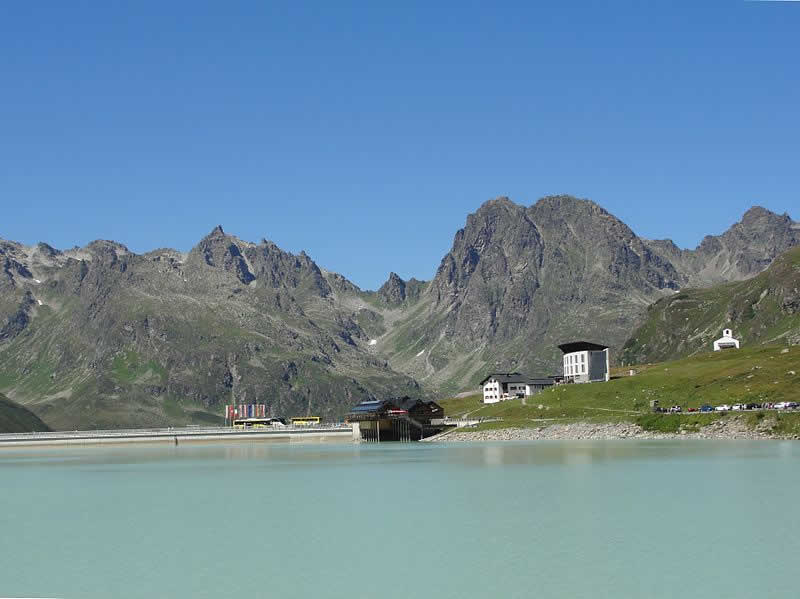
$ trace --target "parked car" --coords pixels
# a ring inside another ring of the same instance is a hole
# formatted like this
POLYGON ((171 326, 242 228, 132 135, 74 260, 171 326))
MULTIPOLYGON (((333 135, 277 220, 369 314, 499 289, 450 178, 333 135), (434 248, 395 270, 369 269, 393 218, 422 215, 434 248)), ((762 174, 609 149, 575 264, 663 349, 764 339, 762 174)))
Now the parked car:
POLYGON ((691 407, 687 409, 687 412, 698 412, 698 409, 694 407, 691 407))
POLYGON ((800 404, 797 403, 799 402, 789 401, 791 402, 787 402, 787 406, 786 407, 790 409, 797 409, 800 404))
POLYGON ((774 408, 777 409, 785 409, 789 406, 787 405, 791 402, 779 402, 774 404, 774 408))
POLYGON ((714 410, 714 408, 712 406, 708 405, 704 405, 700 407, 700 412, 713 412, 714 410))
POLYGON ((762 408, 761 404, 755 403, 749 403, 744 406, 748 410, 760 409, 762 408))
POLYGON ((740 411, 744 409, 744 408, 743 404, 735 404, 732 406, 732 410, 736 411, 740 411))
POLYGON ((681 406, 678 405, 674 405, 670 407, 670 413, 680 413, 682 410, 681 406))
POLYGON ((715 411, 730 411, 732 406, 725 404, 718 406, 715 409, 715 411))

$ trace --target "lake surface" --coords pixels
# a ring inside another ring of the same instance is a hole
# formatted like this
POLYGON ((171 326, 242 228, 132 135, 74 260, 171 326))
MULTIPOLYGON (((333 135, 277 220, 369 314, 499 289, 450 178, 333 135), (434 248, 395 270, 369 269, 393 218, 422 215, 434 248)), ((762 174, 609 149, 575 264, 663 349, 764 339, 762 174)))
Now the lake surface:
POLYGON ((401 444, 369 445, 225 444, 0 450, 0 596, 84 598, 189 597, 485 597, 744 598, 797 597, 800 560, 800 443, 724 441, 630 441, 536 442, 501 444, 401 444))

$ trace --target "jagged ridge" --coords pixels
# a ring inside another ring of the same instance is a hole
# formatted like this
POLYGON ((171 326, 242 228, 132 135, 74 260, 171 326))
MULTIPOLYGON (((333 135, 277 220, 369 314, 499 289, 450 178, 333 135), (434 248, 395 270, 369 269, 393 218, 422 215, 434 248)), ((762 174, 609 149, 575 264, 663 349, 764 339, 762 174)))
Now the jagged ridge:
POLYGON ((186 255, 166 248, 138 256, 117 243, 98 241, 63 253, 43 245, 29 248, 11 242, 0 245, 0 256, 12 274, 0 281, 5 318, 0 323, 5 339, 0 346, 0 388, 56 428, 132 426, 220 421, 224 402, 265 402, 273 415, 290 416, 310 413, 335 419, 359 400, 384 394, 421 394, 419 387, 412 378, 394 372, 366 345, 370 335, 358 322, 369 323, 373 310, 356 296, 361 291, 341 277, 327 277, 307 255, 286 253, 267 240, 255 245, 229 235, 218 226, 186 255))
POLYGON ((746 347, 755 344, 781 342, 791 344, 800 343, 800 248, 792 248, 777 258, 768 269, 751 279, 704 288, 685 289, 678 294, 662 299, 648 308, 646 321, 632 335, 622 350, 621 362, 635 364, 675 359, 712 349, 712 341, 720 337, 723 328, 730 328, 746 347))
POLYGON ((222 404, 233 400, 267 402, 273 414, 285 415, 312 413, 336 418, 363 397, 423 393, 416 379, 432 391, 471 389, 487 368, 510 368, 551 375, 558 365, 556 344, 576 338, 606 342, 617 351, 644 317, 648 305, 691 284, 709 284, 719 279, 736 281, 765 267, 779 252, 798 244, 799 226, 789 218, 755 207, 722 236, 706 238, 695 250, 680 250, 671 241, 646 241, 596 203, 567 196, 549 196, 525 208, 504 197, 489 201, 467 219, 431 281, 404 280, 393 272, 377 292, 362 291, 343 276, 322 270, 306 253, 294 255, 263 239, 259 244, 243 241, 216 227, 187 254, 164 248, 138 256, 113 241, 96 241, 83 248, 60 251, 45 244, 29 247, 13 242, 0 243, 0 391, 33 410, 53 427, 116 426, 218 421, 222 404))
POLYGON ((467 218, 466 226, 456 233, 451 251, 444 257, 433 281, 428 285, 415 309, 390 332, 385 344, 393 366, 431 384, 460 391, 476 383, 486 368, 517 369, 545 375, 558 368, 557 343, 572 339, 592 339, 604 342, 617 351, 642 319, 648 304, 691 283, 710 284, 718 280, 737 280, 760 270, 782 250, 800 243, 798 227, 787 215, 780 216, 756 207, 721 237, 707 237, 696 250, 679 250, 671 241, 647 241, 597 204, 569 196, 549 196, 526 208, 502 197, 488 202, 467 218))

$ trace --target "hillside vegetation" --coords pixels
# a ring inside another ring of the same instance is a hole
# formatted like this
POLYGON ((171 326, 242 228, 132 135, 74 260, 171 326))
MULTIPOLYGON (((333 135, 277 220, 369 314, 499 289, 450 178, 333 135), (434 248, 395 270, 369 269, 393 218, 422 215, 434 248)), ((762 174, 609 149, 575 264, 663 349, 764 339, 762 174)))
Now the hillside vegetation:
POLYGON ((264 238, 257 243, 239 239, 217 226, 187 253, 162 248, 138 255, 118 242, 98 240, 63 252, 43 243, 32 246, 0 239, 0 391, 33 412, 52 428, 105 428, 220 423, 225 403, 265 403, 272 416, 316 415, 335 420, 361 400, 405 395, 421 397, 473 388, 488 369, 514 369, 533 375, 548 375, 559 362, 558 343, 579 339, 606 343, 615 355, 646 315, 647 305, 684 287, 745 279, 763 271, 781 251, 800 245, 800 223, 755 206, 721 236, 708 237, 694 250, 681 250, 668 240, 646 241, 598 204, 568 196, 550 196, 524 207, 505 198, 488 201, 466 219, 431 281, 405 280, 393 273, 378 291, 363 291, 341 275, 320 268, 306 253, 290 254, 264 238))
POLYGON ((268 242, 247 243, 216 228, 187 254, 165 249, 138 256, 114 242, 96 241, 85 247, 61 252, 43 244, 33 247, 0 241, 0 390, 32 411, 54 429, 131 427, 221 423, 224 403, 266 403, 271 415, 288 417, 309 414, 336 419, 353 404, 370 397, 420 394, 419 385, 411 378, 391 370, 368 346, 369 337, 382 329, 381 316, 369 308, 345 279, 321 271, 308 256, 288 254, 268 242))
POLYGON ((10 400, 0 393, 0 433, 14 433, 23 432, 46 431, 51 430, 41 420, 30 411, 10 400))
POLYGON ((547 375, 560 359, 558 344, 579 339, 600 342, 610 346, 615 356, 646 316, 647 307, 660 298, 673 296, 678 289, 747 279, 763 271, 783 251, 800 245, 800 225, 788 217, 754 206, 721 236, 707 236, 696 249, 680 249, 670 240, 653 241, 639 237, 627 225, 595 203, 568 196, 548 196, 526 207, 505 198, 492 199, 467 217, 466 226, 455 234, 451 250, 444 256, 433 280, 424 288, 412 308, 401 314, 378 343, 392 367, 446 393, 474 388, 489 368, 547 375))
MULTIPOLYGON (((482 428, 538 427, 553 423, 584 421, 607 422, 635 422, 647 428, 659 430, 677 430, 681 427, 692 429, 731 415, 685 413, 681 415, 651 414, 650 400, 658 400, 662 406, 680 405, 684 410, 706 404, 714 406, 725 404, 776 402, 800 399, 800 348, 773 345, 720 352, 709 352, 681 360, 636 367, 637 375, 624 377, 621 369, 616 373, 617 377, 606 383, 561 385, 526 399, 483 405, 479 395, 464 398, 443 400, 441 404, 448 416, 468 416, 478 418, 502 418, 499 422, 482 424, 482 428)), ((781 430, 800 432, 800 413, 759 412, 745 415, 754 424, 766 418, 770 420, 770 425, 781 430)))
POLYGON ((719 285, 704 289, 686 289, 675 295, 659 300, 648 309, 646 321, 625 344, 620 358, 623 363, 640 363, 674 359, 710 349, 713 341, 720 337, 723 328, 731 328, 735 337, 745 346, 783 341, 792 344, 800 343, 800 247, 796 247, 779 256, 767 270, 752 278, 743 281, 719 285))

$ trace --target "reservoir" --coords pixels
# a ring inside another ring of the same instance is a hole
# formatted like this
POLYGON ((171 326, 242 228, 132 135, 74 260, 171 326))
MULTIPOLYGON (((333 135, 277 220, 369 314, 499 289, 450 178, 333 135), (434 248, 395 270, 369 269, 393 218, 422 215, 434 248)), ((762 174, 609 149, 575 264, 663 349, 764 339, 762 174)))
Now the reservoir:
POLYGON ((787 441, 625 441, 549 441, 485 444, 302 444, 255 442, 109 447, 55 447, 4 449, 0 452, 0 596, 72 598, 207 597, 470 597, 777 598, 797 596, 796 572, 800 558, 800 519, 796 511, 800 488, 800 443, 787 441))

